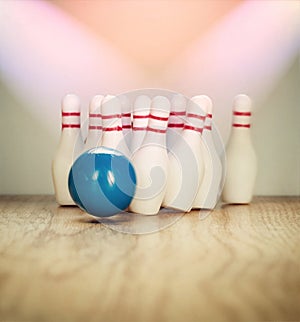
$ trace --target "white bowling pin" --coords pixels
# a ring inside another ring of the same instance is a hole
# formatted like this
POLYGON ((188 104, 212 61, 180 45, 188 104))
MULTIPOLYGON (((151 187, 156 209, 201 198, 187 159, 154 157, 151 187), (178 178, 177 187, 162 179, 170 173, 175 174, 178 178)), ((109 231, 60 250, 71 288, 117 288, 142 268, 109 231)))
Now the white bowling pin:
POLYGON ((101 103, 104 97, 101 95, 97 95, 92 98, 92 99, 89 105, 89 125, 87 138, 84 146, 84 150, 86 151, 90 149, 101 145, 102 135, 102 128, 101 107, 101 103))
POLYGON ((146 215, 154 215, 158 213, 165 193, 168 173, 168 157, 166 147, 166 133, 170 109, 170 101, 165 97, 161 96, 157 96, 152 99, 151 110, 147 131, 142 147, 133 154, 132 162, 134 166, 137 178, 137 190, 129 209, 134 212, 146 215))
POLYGON ((235 97, 234 101, 232 130, 230 135, 226 149, 226 160, 227 168, 225 182, 222 197, 223 201, 227 203, 246 204, 251 202, 256 177, 257 167, 257 163, 255 151, 252 142, 250 132, 251 101, 248 96, 242 94, 235 97))
POLYGON ((204 165, 202 153, 203 149, 203 144, 201 134, 203 130, 205 115, 199 105, 190 100, 187 105, 185 125, 180 139, 169 152, 169 174, 166 192, 163 203, 163 206, 187 212, 191 210, 198 192, 203 177, 204 165))
POLYGON ((178 140, 183 130, 185 118, 186 110, 186 98, 181 94, 176 94, 172 97, 171 102, 171 110, 168 124, 167 137, 167 149, 170 150, 178 140))
POLYGON ((206 114, 206 115, 202 137, 204 145, 203 148, 204 174, 197 196, 194 202, 193 208, 214 209, 217 203, 219 197, 220 191, 220 185, 222 177, 222 165, 214 144, 212 134, 212 103, 211 99, 207 96, 203 95, 199 95, 192 98, 195 103, 199 105, 206 114))
POLYGON ((131 146, 130 151, 131 149, 131 153, 135 153, 141 146, 144 140, 147 130, 148 123, 151 105, 151 100, 148 96, 144 95, 140 95, 135 99, 133 107, 133 124, 132 129, 131 146))
POLYGON ((103 131, 102 138, 102 146, 118 150, 122 153, 127 157, 130 157, 130 153, 126 143, 124 137, 122 130, 122 120, 121 113, 122 109, 120 100, 116 96, 106 95, 102 101, 101 107, 102 121, 102 127, 103 131))
POLYGON ((80 126, 80 102, 77 96, 72 94, 67 94, 62 101, 62 130, 59 144, 52 163, 52 175, 55 192, 56 202, 61 205, 75 205, 70 195, 68 187, 68 179, 70 168, 75 160, 83 150, 83 141, 80 126))

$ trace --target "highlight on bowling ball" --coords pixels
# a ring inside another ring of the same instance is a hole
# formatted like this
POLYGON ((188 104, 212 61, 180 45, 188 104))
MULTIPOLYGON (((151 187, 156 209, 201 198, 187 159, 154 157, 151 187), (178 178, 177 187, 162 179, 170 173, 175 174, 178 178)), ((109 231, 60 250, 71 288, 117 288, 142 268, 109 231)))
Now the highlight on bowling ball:
POLYGON ((83 210, 92 215, 98 217, 109 217, 124 211, 130 204, 134 196, 136 189, 136 176, 134 168, 130 161, 120 152, 113 149, 102 147, 98 147, 89 150, 79 156, 72 166, 69 173, 68 184, 70 194, 75 203, 83 210))

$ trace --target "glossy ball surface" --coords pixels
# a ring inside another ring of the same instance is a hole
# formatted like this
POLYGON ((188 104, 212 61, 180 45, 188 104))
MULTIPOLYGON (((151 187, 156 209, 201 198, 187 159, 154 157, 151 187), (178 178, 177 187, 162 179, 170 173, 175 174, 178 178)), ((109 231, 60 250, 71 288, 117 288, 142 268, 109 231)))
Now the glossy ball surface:
POLYGON ((90 149, 84 153, 75 161, 70 170, 68 183, 71 196, 75 203, 82 209, 93 216, 102 217, 106 217, 114 215, 126 209, 132 201, 136 188, 136 177, 134 169, 130 161, 119 151, 102 147, 90 149))

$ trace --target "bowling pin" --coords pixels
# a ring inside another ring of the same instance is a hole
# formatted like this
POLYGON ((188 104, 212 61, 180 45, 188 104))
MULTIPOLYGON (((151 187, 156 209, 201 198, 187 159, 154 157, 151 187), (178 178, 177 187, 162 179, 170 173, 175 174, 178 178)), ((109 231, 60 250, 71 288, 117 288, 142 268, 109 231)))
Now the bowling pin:
POLYGON ((172 97, 171 102, 171 110, 168 124, 167 137, 167 146, 168 150, 172 149, 172 148, 178 139, 179 135, 182 133, 184 125, 184 121, 186 110, 186 98, 181 94, 176 94, 172 97))
POLYGON ((169 175, 168 179, 166 192, 163 203, 163 206, 186 212, 190 211, 192 208, 202 180, 204 171, 203 152, 203 144, 201 135, 204 126, 205 114, 199 105, 189 99, 187 106, 185 123, 180 140, 177 142, 169 152, 169 172, 173 175, 169 175))
POLYGON ((101 107, 102 121, 102 127, 103 131, 102 138, 102 146, 109 148, 115 149, 123 153, 126 157, 130 157, 130 153, 125 140, 122 130, 122 117, 121 115, 122 111, 121 102, 116 96, 106 95, 102 101, 101 107))
POLYGON ((131 211, 145 215, 154 215, 158 213, 165 193, 168 173, 168 157, 166 147, 166 133, 170 109, 170 101, 165 97, 161 96, 157 96, 152 99, 151 109, 146 136, 140 149, 139 149, 133 154, 132 161, 136 172, 137 180, 137 188, 135 196, 129 208, 131 211))
POLYGON ((59 145, 52 163, 52 175, 56 200, 59 205, 75 205, 70 195, 68 187, 68 178, 70 169, 73 163, 82 151, 83 149, 83 141, 80 126, 80 103, 78 97, 72 94, 67 94, 62 101, 62 130, 59 145))
POLYGON ((212 132, 212 103, 211 99, 207 96, 203 95, 192 97, 192 101, 199 105, 206 114, 203 132, 202 134, 203 144, 203 150, 202 152, 204 164, 204 173, 203 178, 193 205, 193 208, 214 209, 217 203, 219 197, 220 191, 220 185, 222 177, 222 166, 221 161, 217 152, 213 141, 212 132))
POLYGON ((132 124, 131 114, 132 110, 130 102, 126 95, 119 95, 118 97, 121 103, 122 111, 122 129, 123 135, 127 144, 128 148, 130 148, 132 124))
POLYGON ((256 177, 257 167, 257 163, 256 156, 252 142, 250 132, 251 102, 250 98, 246 95, 241 94, 235 97, 233 109, 233 119, 231 132, 226 149, 226 160, 227 168, 225 182, 222 195, 223 201, 227 203, 246 204, 251 202, 256 177))
POLYGON ((92 99, 89 105, 89 122, 88 135, 84 146, 84 150, 86 151, 90 149, 101 145, 102 135, 102 128, 101 107, 101 103, 104 97, 101 95, 97 95, 92 98, 92 99))
POLYGON ((131 148, 130 147, 131 153, 135 153, 141 146, 145 137, 147 130, 148 123, 151 105, 151 100, 148 96, 144 95, 139 95, 135 100, 133 106, 133 125, 132 129, 131 148))

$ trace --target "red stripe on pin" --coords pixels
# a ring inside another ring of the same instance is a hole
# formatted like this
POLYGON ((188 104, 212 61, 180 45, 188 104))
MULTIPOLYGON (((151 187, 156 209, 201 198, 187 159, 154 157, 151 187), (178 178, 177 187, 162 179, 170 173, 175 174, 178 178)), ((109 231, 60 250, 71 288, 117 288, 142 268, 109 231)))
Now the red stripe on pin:
POLYGON ((208 113, 207 116, 208 118, 212 118, 212 114, 208 113))
POLYGON ((69 116, 80 116, 80 112, 62 112, 62 116, 64 117, 69 116))
POLYGON ((80 128, 80 124, 62 124, 62 128, 64 129, 65 128, 80 128))
POLYGON ((150 113, 149 118, 161 121, 168 121, 169 118, 167 117, 161 117, 151 114, 150 113))
POLYGON ((122 117, 131 117, 131 113, 122 113, 122 117))
POLYGON ((239 124, 235 123, 234 122, 233 127, 239 127, 250 128, 250 124, 239 124))
POLYGON ((131 129, 131 125, 123 125, 122 128, 125 129, 131 129))
POLYGON ((251 112, 243 112, 235 111, 234 110, 233 115, 238 116, 251 116, 251 112))
POLYGON ((89 117, 92 117, 99 118, 97 117, 101 118, 101 114, 95 114, 91 113, 90 112, 89 117))
POLYGON ((204 128, 198 128, 193 126, 187 125, 185 125, 184 128, 184 130, 189 129, 187 130, 192 130, 197 132, 202 133, 203 129, 204 128))
POLYGON ((102 130, 102 126, 96 126, 90 125, 89 128, 91 130, 102 130))
POLYGON ((121 114, 112 114, 110 115, 102 115, 102 119, 108 119, 117 118, 121 118, 121 114))
POLYGON ((145 115, 133 115, 133 118, 136 119, 142 119, 149 118, 149 114, 145 115))
POLYGON ((206 130, 210 130, 211 132, 212 128, 211 126, 204 126, 205 131, 206 130))
POLYGON ((189 118, 196 118, 201 120, 205 120, 205 116, 191 113, 188 113, 187 116, 189 118))
POLYGON ((184 111, 178 111, 180 112, 172 111, 174 112, 170 112, 170 116, 185 116, 186 112, 184 111))
POLYGON ((147 127, 147 131, 156 132, 154 133, 159 133, 163 134, 166 133, 166 129, 162 130, 163 129, 157 129, 149 127, 147 127))
POLYGON ((172 123, 168 124, 168 127, 171 128, 183 128, 184 126, 184 124, 182 123, 172 123))
POLYGON ((116 127, 111 127, 103 128, 104 131, 122 131, 122 127, 118 126, 116 127))

